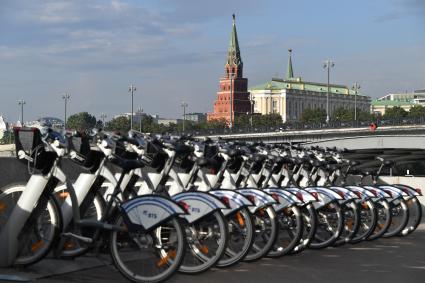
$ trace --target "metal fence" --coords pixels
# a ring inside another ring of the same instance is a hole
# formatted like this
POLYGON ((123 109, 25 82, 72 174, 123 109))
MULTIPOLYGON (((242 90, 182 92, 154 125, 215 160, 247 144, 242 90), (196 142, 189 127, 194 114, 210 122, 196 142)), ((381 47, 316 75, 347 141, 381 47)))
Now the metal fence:
POLYGON ((387 119, 384 120, 380 119, 373 121, 332 121, 328 123, 313 123, 291 122, 283 123, 279 125, 255 127, 246 127, 236 126, 231 129, 226 127, 213 129, 195 130, 191 130, 184 132, 184 133, 180 131, 172 133, 178 135, 184 134, 197 135, 215 135, 238 134, 258 133, 277 132, 281 132, 293 130, 300 130, 329 129, 360 128, 368 128, 374 122, 378 127, 383 126, 392 126, 415 125, 425 125, 425 117, 421 117, 419 118, 409 118, 387 119))

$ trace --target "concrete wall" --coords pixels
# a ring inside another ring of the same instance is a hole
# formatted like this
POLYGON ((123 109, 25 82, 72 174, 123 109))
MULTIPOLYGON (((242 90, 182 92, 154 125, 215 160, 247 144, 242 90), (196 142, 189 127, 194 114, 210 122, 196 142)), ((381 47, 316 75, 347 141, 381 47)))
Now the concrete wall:
MULTIPOLYGON (((28 169, 26 161, 21 161, 13 157, 0 157, 0 188, 6 185, 17 182, 24 182, 28 181, 29 177, 28 169)), ((81 171, 77 165, 71 161, 67 159, 63 160, 62 168, 64 172, 71 180, 75 179, 81 171)))

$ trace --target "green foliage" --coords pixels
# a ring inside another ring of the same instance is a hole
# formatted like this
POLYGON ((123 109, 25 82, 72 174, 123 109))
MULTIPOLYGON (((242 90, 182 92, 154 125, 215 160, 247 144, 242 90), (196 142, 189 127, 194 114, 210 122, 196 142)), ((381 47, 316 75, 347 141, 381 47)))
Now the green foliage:
POLYGON ((130 119, 125 116, 122 116, 115 118, 106 123, 106 125, 105 129, 109 131, 119 131, 125 133, 129 131, 130 129, 130 119))
POLYGON ((337 108, 333 113, 331 119, 333 121, 342 121, 340 122, 353 121, 354 119, 354 109, 349 109, 341 107, 339 108, 337 108))
POLYGON ((421 105, 416 105, 409 109, 409 111, 408 116, 412 118, 418 118, 425 117, 425 107, 421 105))
MULTIPOLYGON (((9 144, 14 143, 14 135, 12 131, 4 131, 3 134, 2 138, 0 140, 0 144, 9 144)), ((1 137, 1 133, 0 135, 1 137)))
POLYGON ((322 123, 326 122, 326 112, 324 109, 318 108, 306 108, 301 115, 301 122, 306 123, 322 123))
POLYGON ((96 118, 92 115, 87 112, 79 112, 81 113, 74 114, 69 117, 67 121, 67 128, 78 130, 84 130, 93 128, 96 124, 96 118))
MULTIPOLYGON (((278 114, 274 113, 274 114, 261 115, 257 114, 252 115, 252 123, 253 127, 270 127, 277 126, 282 124, 282 117, 278 114)), ((251 115, 249 114, 247 115, 240 115, 235 118, 235 127, 244 128, 249 128, 251 124, 251 115)))
POLYGON ((402 108, 398 106, 394 106, 394 107, 387 109, 383 117, 385 119, 398 119, 406 117, 408 114, 409 113, 402 108))

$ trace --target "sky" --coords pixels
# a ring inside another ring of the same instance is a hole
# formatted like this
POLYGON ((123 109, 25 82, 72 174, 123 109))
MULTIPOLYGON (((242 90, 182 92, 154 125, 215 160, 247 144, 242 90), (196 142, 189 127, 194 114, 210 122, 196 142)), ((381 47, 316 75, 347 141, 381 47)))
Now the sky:
POLYGON ((293 49, 294 74, 306 81, 326 82, 326 71, 321 67, 326 58, 336 62, 331 72, 331 82, 350 86, 357 82, 361 84, 361 92, 375 98, 394 92, 402 92, 425 88, 425 1, 421 0, 299 0, 295 1, 277 0, 77 0, 70 1, 53 0, 0 0, 0 114, 10 121, 19 120, 20 110, 17 101, 22 98, 26 101, 24 119, 31 120, 46 116, 63 117, 64 108, 63 93, 69 93, 68 114, 86 111, 98 117, 106 112, 107 120, 118 114, 131 111, 131 96, 128 92, 128 86, 133 83, 137 88, 134 97, 135 109, 141 107, 146 112, 168 118, 175 118, 182 115, 181 101, 189 103, 187 112, 211 112, 218 88, 219 79, 224 73, 224 66, 231 29, 231 14, 236 13, 236 22, 245 75, 251 86, 285 75, 289 47, 293 49))

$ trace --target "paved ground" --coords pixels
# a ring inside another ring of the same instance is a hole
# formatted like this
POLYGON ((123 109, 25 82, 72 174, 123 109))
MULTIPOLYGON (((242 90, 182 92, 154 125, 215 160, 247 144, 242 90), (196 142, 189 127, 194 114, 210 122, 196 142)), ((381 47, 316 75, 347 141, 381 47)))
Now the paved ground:
MULTIPOLYGON (((190 276, 179 274, 175 275, 169 282, 177 283, 195 280, 199 282, 254 282, 258 283, 287 282, 388 282, 425 282, 425 226, 422 225, 421 229, 406 238, 381 239, 373 242, 369 242, 317 251, 309 250, 297 255, 284 257, 279 259, 264 259, 254 263, 243 263, 229 269, 214 269, 200 275, 190 276)), ((37 283, 70 282, 126 282, 112 266, 105 265, 95 258, 87 257, 76 261, 64 261, 48 259, 24 271, 19 271, 8 269, 0 269, 0 274, 12 274, 31 279, 37 283)), ((107 261, 107 256, 103 259, 107 261)))

